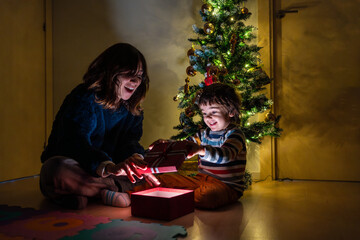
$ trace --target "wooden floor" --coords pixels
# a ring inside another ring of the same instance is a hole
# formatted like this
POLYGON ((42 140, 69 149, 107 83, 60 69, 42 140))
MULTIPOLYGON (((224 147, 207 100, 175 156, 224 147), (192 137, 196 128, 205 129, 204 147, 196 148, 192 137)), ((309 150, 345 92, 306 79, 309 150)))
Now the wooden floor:
MULTIPOLYGON (((136 220, 144 222, 155 222, 167 225, 180 225, 186 227, 188 235, 185 239, 224 240, 238 239, 251 240, 291 240, 354 239, 360 239, 360 183, 342 182, 296 181, 267 181, 253 184, 238 203, 215 211, 194 210, 195 212, 169 222, 164 222, 132 217, 130 213, 130 208, 115 208, 102 205, 98 202, 91 202, 85 210, 75 212, 98 216, 107 216, 113 219, 136 220)), ((66 211, 61 209, 44 199, 38 188, 38 177, 0 184, 0 204, 6 204, 14 206, 31 207, 36 209, 59 210, 66 211)))

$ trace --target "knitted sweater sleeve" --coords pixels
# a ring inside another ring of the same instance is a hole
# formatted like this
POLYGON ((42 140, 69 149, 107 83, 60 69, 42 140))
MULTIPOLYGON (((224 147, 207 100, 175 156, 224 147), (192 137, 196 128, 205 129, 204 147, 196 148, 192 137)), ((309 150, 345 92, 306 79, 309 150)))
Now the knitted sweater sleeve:
POLYGON ((225 164, 235 160, 237 155, 246 148, 245 144, 245 140, 241 130, 237 129, 233 129, 228 132, 227 132, 225 136, 226 138, 225 142, 219 147, 208 145, 204 146, 205 148, 205 154, 202 158, 202 161, 203 160, 214 163, 221 164, 225 164))

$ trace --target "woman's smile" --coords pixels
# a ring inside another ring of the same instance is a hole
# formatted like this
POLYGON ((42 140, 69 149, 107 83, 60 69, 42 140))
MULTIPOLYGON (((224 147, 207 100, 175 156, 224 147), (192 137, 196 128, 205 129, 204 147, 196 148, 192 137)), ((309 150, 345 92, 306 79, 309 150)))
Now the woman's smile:
POLYGON ((135 77, 125 76, 120 75, 117 77, 120 84, 118 92, 121 99, 126 100, 130 99, 130 98, 136 90, 137 88, 141 83, 141 78, 140 78, 136 76, 135 77))

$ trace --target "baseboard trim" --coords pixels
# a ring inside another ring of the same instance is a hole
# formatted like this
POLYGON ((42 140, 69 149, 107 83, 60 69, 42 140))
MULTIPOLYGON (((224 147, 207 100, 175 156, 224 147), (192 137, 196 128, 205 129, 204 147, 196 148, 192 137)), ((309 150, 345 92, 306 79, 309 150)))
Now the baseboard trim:
POLYGON ((30 176, 24 177, 13 179, 2 181, 0 183, 1 184, 5 183, 14 182, 26 179, 39 177, 39 175, 34 175, 30 176))

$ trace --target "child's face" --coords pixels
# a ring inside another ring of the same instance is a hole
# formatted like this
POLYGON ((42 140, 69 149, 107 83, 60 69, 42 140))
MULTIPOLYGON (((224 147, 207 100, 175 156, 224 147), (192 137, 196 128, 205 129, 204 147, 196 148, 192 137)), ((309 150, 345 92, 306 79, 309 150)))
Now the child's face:
POLYGON ((136 90, 139 85, 140 85, 142 80, 141 76, 142 74, 141 70, 138 74, 137 72, 137 76, 133 77, 126 76, 126 74, 122 75, 121 74, 117 76, 118 82, 119 80, 118 95, 121 99, 126 100, 130 99, 130 98, 136 90))
POLYGON ((231 117, 235 116, 234 115, 226 111, 225 108, 220 105, 221 104, 214 104, 200 105, 200 107, 203 117, 205 124, 213 131, 218 131, 223 130, 229 125, 231 121, 231 117))

